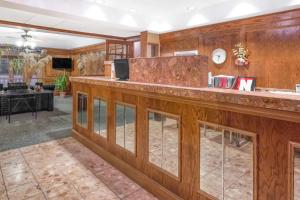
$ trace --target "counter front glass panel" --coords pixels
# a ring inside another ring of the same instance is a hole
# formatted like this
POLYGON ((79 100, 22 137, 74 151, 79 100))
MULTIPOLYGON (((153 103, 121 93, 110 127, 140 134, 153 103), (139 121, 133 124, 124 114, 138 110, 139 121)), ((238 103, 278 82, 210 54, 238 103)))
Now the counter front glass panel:
POLYGON ((294 200, 300 200, 300 148, 295 148, 294 157, 294 200))
POLYGON ((173 118, 166 115, 154 112, 149 112, 148 120, 149 130, 149 162, 169 173, 177 178, 179 177, 179 158, 180 154, 179 141, 180 135, 179 130, 179 120, 173 118))
POLYGON ((77 109, 77 124, 81 126, 81 127, 85 127, 86 129, 87 125, 87 95, 82 93, 78 93, 77 96, 77 104, 78 102, 77 109))
POLYGON ((115 106, 116 112, 116 120, 115 118, 116 124, 115 130, 116 136, 116 144, 130 152, 135 153, 136 151, 136 111, 134 107, 132 106, 125 105, 121 104, 116 104, 116 108, 115 106))
POLYGON ((200 128, 200 191, 205 193, 217 199, 230 199, 234 200, 247 199, 254 199, 254 143, 254 136, 250 134, 246 134, 242 131, 235 130, 212 125, 201 125, 200 128))
POLYGON ((94 98, 93 110, 93 114, 94 122, 93 121, 94 127, 94 134, 98 135, 104 138, 107 138, 107 102, 103 100, 96 98, 94 98))

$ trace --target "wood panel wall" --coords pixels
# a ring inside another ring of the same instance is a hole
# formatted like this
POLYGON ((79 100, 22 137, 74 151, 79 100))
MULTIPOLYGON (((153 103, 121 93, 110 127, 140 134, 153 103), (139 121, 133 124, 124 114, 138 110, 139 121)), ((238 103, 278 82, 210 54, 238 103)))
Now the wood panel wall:
MULTIPOLYGON (((79 71, 77 67, 77 60, 81 53, 82 54, 86 54, 88 55, 92 54, 96 52, 105 51, 105 43, 93 45, 88 46, 74 49, 70 50, 58 49, 54 49, 48 48, 47 51, 48 55, 53 56, 51 57, 68 58, 72 58, 73 60, 73 66, 71 70, 66 70, 66 73, 69 76, 76 76, 80 75, 79 71)), ((104 59, 99 58, 95 59, 94 58, 93 56, 88 56, 87 67, 86 66, 87 75, 103 75, 104 73, 104 59)), ((60 70, 54 69, 52 67, 52 62, 49 62, 44 71, 44 76, 38 78, 41 78, 44 82, 49 83, 53 83, 55 77, 60 76, 58 75, 63 75, 65 72, 64 70, 60 70)))
POLYGON ((223 74, 228 75, 257 76, 257 83, 258 87, 289 89, 295 89, 295 84, 300 83, 300 9, 278 13, 218 24, 201 27, 168 33, 160 35, 161 56, 172 56, 174 51, 195 50, 199 50, 200 54, 211 57, 212 51, 216 48, 223 48, 227 51, 228 55, 227 61, 222 65, 215 65, 209 58, 209 70, 215 75, 223 74), (237 42, 243 42, 248 48, 250 52, 250 65, 247 67, 235 67, 232 49, 237 42))

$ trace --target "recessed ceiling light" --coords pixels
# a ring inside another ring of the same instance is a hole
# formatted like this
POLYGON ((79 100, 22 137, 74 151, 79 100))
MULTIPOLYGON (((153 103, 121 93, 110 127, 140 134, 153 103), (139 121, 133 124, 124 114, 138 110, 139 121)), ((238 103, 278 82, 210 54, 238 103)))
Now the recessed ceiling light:
POLYGON ((202 15, 201 14, 197 14, 193 16, 192 17, 188 22, 187 26, 194 26, 203 24, 208 23, 208 19, 202 15))
POLYGON ((96 5, 93 5, 88 8, 84 14, 84 16, 91 19, 103 21, 107 21, 106 13, 102 10, 100 6, 96 5))
POLYGON ((150 24, 147 29, 150 31, 156 32, 159 33, 168 31, 172 29, 171 25, 169 23, 165 22, 157 21, 155 21, 151 23, 150 24))
POLYGON ((105 0, 94 0, 95 3, 100 4, 105 4, 105 0))
POLYGON ((245 16, 259 12, 258 11, 258 10, 254 5, 247 3, 241 3, 237 5, 231 10, 231 11, 227 17, 228 18, 234 18, 238 17, 245 16))
POLYGON ((133 13, 137 12, 136 11, 134 8, 130 8, 129 11, 133 13))
POLYGON ((194 6, 190 6, 186 8, 187 13, 188 12, 190 12, 196 9, 195 8, 194 6))
POLYGON ((133 27, 137 27, 137 24, 133 17, 129 15, 124 15, 126 16, 123 16, 120 22, 121 24, 126 26, 133 27))
POLYGON ((289 2, 289 6, 299 5, 300 4, 300 0, 292 0, 289 2))

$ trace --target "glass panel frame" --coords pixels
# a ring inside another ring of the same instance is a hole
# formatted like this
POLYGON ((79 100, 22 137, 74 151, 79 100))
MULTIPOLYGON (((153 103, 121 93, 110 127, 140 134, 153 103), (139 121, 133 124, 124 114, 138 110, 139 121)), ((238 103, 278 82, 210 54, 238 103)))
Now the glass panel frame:
POLYGON ((116 102, 115 105, 115 144, 127 151, 135 155, 136 155, 136 151, 137 139, 136 140, 137 127, 136 106, 134 105, 129 104, 120 102, 116 102))
POLYGON ((81 127, 87 129, 88 127, 88 97, 87 93, 81 92, 77 92, 77 102, 76 119, 76 124, 81 127), (84 111, 85 109, 85 113, 84 111))
POLYGON ((93 97, 93 134, 103 138, 107 140, 108 138, 108 102, 105 100, 99 97, 93 97))
POLYGON ((199 192, 211 198, 218 199, 256 199, 256 189, 257 185, 256 183, 257 171, 256 166, 257 160, 256 156, 257 150, 257 137, 255 133, 236 129, 207 122, 199 121, 199 181, 199 192), (220 182, 215 180, 221 177, 221 185, 220 182))
POLYGON ((175 115, 155 110, 148 109, 148 156, 148 163, 152 166, 168 175, 173 178, 180 182, 181 179, 181 120, 180 116, 175 115), (175 129, 177 134, 173 134, 175 129))
POLYGON ((289 157, 290 162, 289 169, 289 193, 289 199, 292 200, 299 200, 300 198, 300 143, 298 143, 290 142, 290 150, 289 157))

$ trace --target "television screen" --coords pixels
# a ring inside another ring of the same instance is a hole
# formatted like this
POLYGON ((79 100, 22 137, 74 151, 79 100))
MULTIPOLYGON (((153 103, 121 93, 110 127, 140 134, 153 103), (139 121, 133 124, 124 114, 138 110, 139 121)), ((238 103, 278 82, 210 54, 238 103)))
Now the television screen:
POLYGON ((57 69, 71 69, 72 67, 72 59, 70 58, 52 58, 52 68, 57 69))
POLYGON ((115 69, 116 77, 117 78, 120 80, 125 80, 129 79, 129 64, 128 59, 117 59, 115 60, 114 61, 114 65, 115 69))

